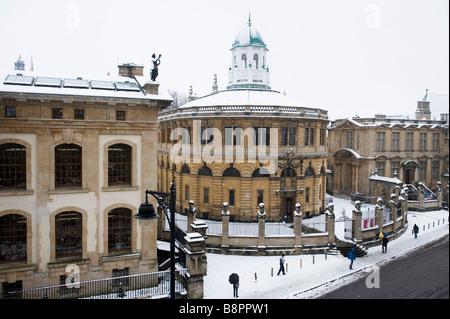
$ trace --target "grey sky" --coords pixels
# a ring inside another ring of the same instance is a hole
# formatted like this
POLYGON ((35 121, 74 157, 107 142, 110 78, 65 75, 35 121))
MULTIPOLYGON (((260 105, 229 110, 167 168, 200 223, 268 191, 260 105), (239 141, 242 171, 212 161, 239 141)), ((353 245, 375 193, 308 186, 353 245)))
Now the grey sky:
POLYGON ((158 80, 163 90, 172 89, 187 94, 190 84, 199 96, 210 93, 214 73, 218 73, 219 89, 225 89, 231 60, 230 49, 235 37, 246 25, 250 11, 253 25, 260 32, 269 49, 268 58, 272 88, 284 92, 298 101, 299 105, 317 107, 328 110, 330 119, 355 116, 372 116, 377 113, 392 115, 414 113, 417 100, 423 98, 426 87, 442 101, 431 105, 433 117, 448 110, 449 64, 449 0, 439 0, 214 0, 115 1, 109 0, 68 1, 54 0, 0 0, 0 73, 11 71, 15 61, 20 53, 29 69, 32 53, 35 72, 44 75, 73 75, 91 77, 108 73, 117 74, 117 62, 144 63, 147 76, 152 53, 163 54, 158 80))

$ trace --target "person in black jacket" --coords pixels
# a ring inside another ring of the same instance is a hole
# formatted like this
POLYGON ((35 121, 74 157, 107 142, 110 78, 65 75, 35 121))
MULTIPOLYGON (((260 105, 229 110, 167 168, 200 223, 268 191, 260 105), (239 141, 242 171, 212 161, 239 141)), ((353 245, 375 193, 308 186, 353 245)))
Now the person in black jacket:
POLYGON ((385 235, 382 239, 382 253, 386 253, 387 251, 387 245, 389 241, 387 237, 385 235))
POLYGON ((417 238, 419 230, 419 228, 416 223, 413 227, 413 230, 412 231, 415 237, 416 238, 417 238))

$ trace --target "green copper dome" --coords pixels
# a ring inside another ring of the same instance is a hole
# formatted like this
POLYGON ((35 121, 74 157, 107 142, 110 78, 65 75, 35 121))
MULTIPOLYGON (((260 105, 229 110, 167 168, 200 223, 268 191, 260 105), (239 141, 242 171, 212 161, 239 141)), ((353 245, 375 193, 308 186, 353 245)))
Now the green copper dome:
POLYGON ((251 26, 251 20, 249 16, 249 20, 246 28, 239 32, 232 46, 232 50, 236 47, 252 46, 256 46, 263 47, 267 49, 265 44, 258 30, 257 30, 251 26))

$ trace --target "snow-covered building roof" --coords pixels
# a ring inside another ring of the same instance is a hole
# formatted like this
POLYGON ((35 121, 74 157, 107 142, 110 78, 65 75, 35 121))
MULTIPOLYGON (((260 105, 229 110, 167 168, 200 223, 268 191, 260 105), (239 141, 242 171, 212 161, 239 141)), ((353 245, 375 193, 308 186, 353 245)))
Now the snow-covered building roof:
POLYGON ((0 75, 0 93, 25 94, 39 94, 55 96, 82 96, 96 98, 113 98, 143 100, 173 101, 168 93, 159 94, 147 94, 143 87, 149 81, 144 77, 137 77, 132 78, 119 76, 115 77, 98 77, 94 79, 88 79, 83 77, 71 76, 57 76, 53 75, 49 76, 37 75, 33 72, 17 71, 0 75))

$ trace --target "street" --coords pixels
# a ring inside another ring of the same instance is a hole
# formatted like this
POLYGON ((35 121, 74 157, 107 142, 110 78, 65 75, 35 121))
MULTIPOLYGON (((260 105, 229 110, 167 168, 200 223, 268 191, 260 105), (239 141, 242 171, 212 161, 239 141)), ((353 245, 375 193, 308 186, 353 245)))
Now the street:
POLYGON ((382 266, 379 270, 379 288, 366 288, 366 277, 348 285, 342 287, 320 298, 325 299, 433 299, 449 299, 449 238, 447 235, 445 238, 431 246, 426 247, 415 251, 400 259, 396 259, 382 266))

